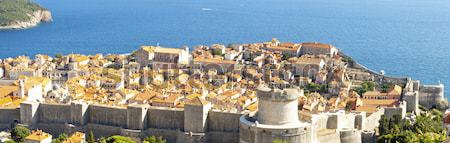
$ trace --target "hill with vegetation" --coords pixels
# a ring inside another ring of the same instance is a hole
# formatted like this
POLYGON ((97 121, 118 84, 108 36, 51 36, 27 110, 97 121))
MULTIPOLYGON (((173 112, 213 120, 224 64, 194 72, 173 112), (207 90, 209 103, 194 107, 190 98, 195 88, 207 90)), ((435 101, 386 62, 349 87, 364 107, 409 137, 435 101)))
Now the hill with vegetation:
POLYGON ((0 29, 15 29, 26 28, 35 26, 42 21, 50 21, 51 19, 51 15, 49 11, 35 3, 29 0, 0 0, 0 29))

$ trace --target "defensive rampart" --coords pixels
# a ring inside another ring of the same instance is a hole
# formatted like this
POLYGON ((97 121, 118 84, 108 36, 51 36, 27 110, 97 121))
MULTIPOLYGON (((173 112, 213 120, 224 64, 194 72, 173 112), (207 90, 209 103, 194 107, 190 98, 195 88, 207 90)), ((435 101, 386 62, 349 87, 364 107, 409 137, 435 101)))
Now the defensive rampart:
MULTIPOLYGON (((186 119, 185 114, 203 114, 201 113, 194 113, 196 110, 186 111, 183 109, 179 109, 156 107, 151 107, 147 105, 130 105, 126 107, 115 107, 100 105, 89 105, 82 103, 60 104, 52 104, 32 102, 27 101, 22 103, 20 108, 0 108, 0 129, 7 129, 12 127, 16 123, 22 124, 32 129, 41 129, 56 136, 61 133, 72 133, 76 131, 88 132, 92 131, 96 137, 104 137, 114 135, 124 135, 136 138, 143 138, 150 135, 162 136, 168 140, 168 142, 180 143, 197 142, 201 141, 218 143, 223 142, 239 142, 239 119, 242 114, 208 110, 205 132, 195 133, 184 130, 184 124, 186 119)), ((201 124, 201 122, 192 122, 190 121, 186 123, 201 124)))
POLYGON ((0 108, 0 130, 9 129, 14 122, 19 122, 20 118, 20 109, 16 108, 0 108))

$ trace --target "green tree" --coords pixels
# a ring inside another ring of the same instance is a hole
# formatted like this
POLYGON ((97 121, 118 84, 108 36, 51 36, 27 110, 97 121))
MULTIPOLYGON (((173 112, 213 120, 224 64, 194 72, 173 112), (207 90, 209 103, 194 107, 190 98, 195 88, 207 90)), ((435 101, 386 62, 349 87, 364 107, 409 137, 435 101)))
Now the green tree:
POLYGON ((282 60, 287 60, 292 57, 291 56, 289 53, 284 53, 282 57, 282 60))
POLYGON ((12 139, 16 142, 24 142, 24 140, 27 136, 31 134, 31 132, 28 128, 20 126, 17 126, 12 130, 11 135, 12 139))
POLYGON ((364 94, 367 90, 365 88, 361 87, 357 87, 355 90, 355 93, 356 91, 359 95, 363 95, 363 92, 364 94))
POLYGON ((156 143, 156 137, 154 136, 149 136, 143 141, 146 143, 156 143))
POLYGON ((314 83, 310 83, 305 87, 306 89, 307 90, 311 92, 319 92, 321 89, 321 85, 314 83))
POLYGON ((287 143, 287 141, 284 141, 280 139, 276 139, 271 142, 273 143, 287 143))
POLYGON ((438 115, 442 115, 437 111, 431 111, 433 112, 437 112, 430 115, 420 115, 416 117, 416 122, 412 125, 408 120, 402 119, 400 115, 393 115, 393 117, 388 119, 383 114, 379 122, 380 123, 379 127, 380 135, 377 142, 384 143, 388 142, 389 143, 417 142, 422 143, 441 142, 445 141, 447 137, 445 129, 442 126, 442 117, 438 115))
POLYGON ((60 134, 58 137, 58 138, 53 139, 52 142, 53 143, 58 143, 62 142, 67 139, 68 135, 67 137, 67 134, 63 133, 64 134, 60 134))
POLYGON ((223 55, 222 50, 218 48, 217 49, 213 49, 213 53, 211 54, 215 55, 219 55, 219 56, 223 55))
POLYGON ((356 88, 355 91, 360 95, 361 95, 366 92, 369 91, 373 91, 375 88, 375 83, 371 81, 364 81, 362 85, 361 83, 361 87, 356 88))
POLYGON ((3 143, 16 143, 16 142, 12 140, 8 140, 3 143))
POLYGON ((95 139, 94 135, 92 131, 89 131, 89 133, 87 137, 87 142, 90 143, 95 143, 95 139))
POLYGON ((383 92, 387 92, 391 85, 387 83, 383 83, 380 87, 381 91, 383 92))
POLYGON ((106 143, 135 143, 137 142, 131 139, 132 138, 116 135, 106 138, 106 143))
POLYGON ((102 137, 98 140, 98 143, 107 143, 106 138, 102 137))
POLYGON ((62 58, 62 54, 55 54, 55 57, 59 59, 62 58))
POLYGON ((353 60, 351 57, 343 57, 342 60, 344 62, 350 63, 354 61, 353 60))
POLYGON ((389 132, 389 119, 384 115, 382 115, 379 121, 379 131, 381 135, 388 134, 389 132))
POLYGON ((144 143, 166 143, 166 140, 161 137, 152 136, 148 136, 144 141, 144 143))

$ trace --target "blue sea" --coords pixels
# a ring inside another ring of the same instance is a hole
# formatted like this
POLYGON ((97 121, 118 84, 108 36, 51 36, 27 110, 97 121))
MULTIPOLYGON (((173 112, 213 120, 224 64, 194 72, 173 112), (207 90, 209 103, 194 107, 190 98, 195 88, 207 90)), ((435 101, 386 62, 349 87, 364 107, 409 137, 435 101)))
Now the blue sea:
POLYGON ((368 67, 377 71, 384 70, 386 74, 400 76, 410 76, 428 84, 436 84, 440 81, 447 84, 446 96, 450 94, 450 0, 444 0, 128 0, 35 0, 40 4, 52 11, 54 21, 50 23, 45 23, 34 28, 23 30, 6 30, 0 31, 0 58, 22 55, 32 56, 39 53, 53 55, 59 53, 63 54, 76 53, 88 54, 103 53, 128 53, 142 45, 155 45, 159 43, 161 46, 176 47, 218 43, 246 43, 267 41, 274 37, 284 41, 300 42, 309 41, 318 41, 332 44, 368 67))

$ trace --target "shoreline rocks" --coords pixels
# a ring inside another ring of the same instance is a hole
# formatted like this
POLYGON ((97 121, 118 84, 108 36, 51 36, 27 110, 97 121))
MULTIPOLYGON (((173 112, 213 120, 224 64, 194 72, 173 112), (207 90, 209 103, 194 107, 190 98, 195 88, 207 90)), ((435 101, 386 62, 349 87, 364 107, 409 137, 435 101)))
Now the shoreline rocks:
POLYGON ((0 29, 25 29, 37 26, 38 25, 42 22, 51 22, 52 20, 52 16, 50 11, 46 10, 39 10, 27 15, 31 16, 29 17, 31 18, 27 21, 17 21, 5 26, 0 26, 0 29))

